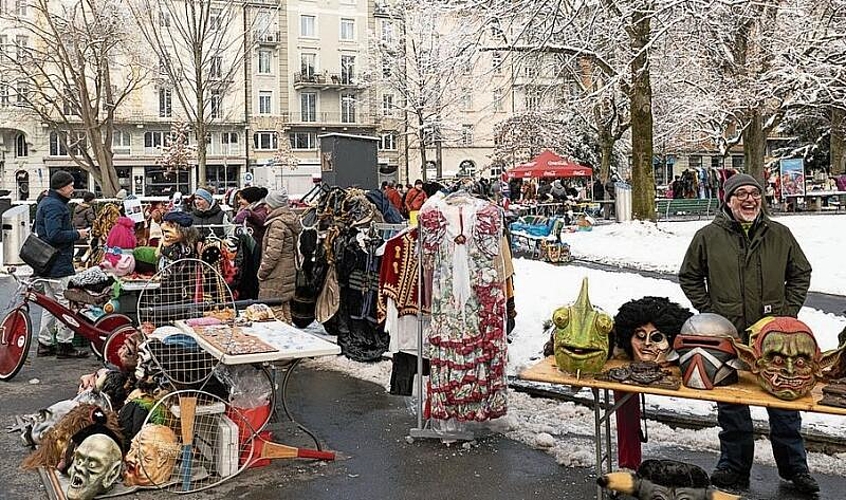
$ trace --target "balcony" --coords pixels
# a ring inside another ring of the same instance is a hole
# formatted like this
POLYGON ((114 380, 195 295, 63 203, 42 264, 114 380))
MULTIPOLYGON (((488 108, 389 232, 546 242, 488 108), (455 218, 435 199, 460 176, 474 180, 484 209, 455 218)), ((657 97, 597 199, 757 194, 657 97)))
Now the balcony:
POLYGON ((345 73, 294 73, 294 90, 300 90, 307 89, 347 91, 351 90, 355 91, 364 89, 364 87, 356 76, 345 73))
POLYGON ((256 30, 253 34, 256 43, 261 46, 277 46, 281 41, 281 36, 279 31, 265 30, 256 30))
POLYGON ((379 119, 378 115, 371 113, 358 112, 352 113, 328 112, 289 112, 281 115, 283 122, 290 125, 299 126, 324 127, 375 127, 379 119))

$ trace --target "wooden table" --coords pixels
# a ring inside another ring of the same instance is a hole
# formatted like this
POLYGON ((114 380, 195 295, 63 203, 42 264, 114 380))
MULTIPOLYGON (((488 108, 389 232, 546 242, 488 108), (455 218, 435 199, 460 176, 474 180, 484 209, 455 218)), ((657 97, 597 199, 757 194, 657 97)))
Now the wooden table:
MULTIPOLYGON (((579 378, 561 371, 556 367, 554 357, 550 356, 519 374, 519 378, 531 381, 590 388, 594 401, 595 432, 594 437, 597 475, 612 471, 612 453, 610 419, 614 411, 636 394, 668 396, 680 398, 802 411, 846 416, 846 409, 816 404, 822 397, 822 384, 818 384, 808 396, 792 401, 781 400, 765 392, 758 384, 756 378, 751 372, 743 371, 739 372, 739 383, 730 386, 713 388, 713 390, 698 390, 682 386, 677 390, 673 390, 654 387, 629 385, 616 382, 594 379, 590 374, 579 378), (626 396, 617 401, 611 402, 610 395, 611 390, 626 392, 626 396)), ((603 371, 628 364, 628 362, 612 360, 605 365, 603 371)), ((606 499, 605 492, 601 487, 597 487, 597 499, 606 499)), ((670 369, 675 375, 679 374, 677 366, 670 369)))

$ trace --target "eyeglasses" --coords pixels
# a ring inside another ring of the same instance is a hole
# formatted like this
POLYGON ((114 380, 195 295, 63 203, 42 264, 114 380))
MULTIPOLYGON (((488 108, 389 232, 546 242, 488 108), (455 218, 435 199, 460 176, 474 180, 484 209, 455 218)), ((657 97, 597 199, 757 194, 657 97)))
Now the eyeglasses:
POLYGON ((741 201, 746 200, 751 197, 756 200, 761 198, 762 194, 759 190, 753 190, 749 191, 744 190, 740 191, 736 191, 732 194, 741 201))

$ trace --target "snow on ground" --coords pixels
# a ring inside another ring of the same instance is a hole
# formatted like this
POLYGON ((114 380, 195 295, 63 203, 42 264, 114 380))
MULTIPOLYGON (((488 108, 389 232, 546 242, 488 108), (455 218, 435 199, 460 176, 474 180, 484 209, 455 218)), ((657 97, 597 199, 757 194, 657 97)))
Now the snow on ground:
MULTIPOLYGON (((583 276, 589 278, 591 302, 613 316, 624 302, 647 295, 665 296, 687 307, 691 307, 678 285, 669 280, 642 277, 635 274, 614 273, 575 266, 556 266, 532 260, 515 259, 516 306, 518 314, 512 342, 509 346, 509 375, 515 375, 540 360, 543 344, 548 340, 541 326, 555 308, 573 301, 577 296, 583 276)), ((561 465, 592 466, 594 461, 593 448, 593 415, 591 409, 571 403, 533 397, 511 391, 510 396, 509 415, 491 424, 507 436, 551 453, 561 465)), ((636 222, 598 226, 592 232, 567 235, 574 255, 592 260, 642 269, 676 272, 692 234, 708 221, 653 224, 636 222)), ((813 266, 812 289, 846 295, 846 271, 840 270, 837 243, 846 228, 846 216, 795 216, 778 219, 793 230, 813 266)), ((660 454, 660 448, 667 447, 719 452, 717 428, 696 431, 670 428, 657 422, 649 422, 650 443, 644 446, 645 454, 660 454)), ((374 382, 387 388, 390 376, 390 361, 364 365, 341 357, 327 357, 310 362, 311 367, 342 371, 352 376, 374 382)), ((805 307, 798 316, 813 329, 823 350, 836 347, 836 336, 846 325, 846 318, 805 307)), ((692 415, 715 416, 714 403, 677 398, 649 396, 646 403, 650 408, 692 415)), ((834 436, 846 436, 846 421, 843 417, 803 413, 803 423, 806 428, 834 436)), ((809 461, 812 471, 829 474, 846 474, 846 454, 830 455, 810 453, 809 461)), ((761 463, 775 464, 767 439, 756 441, 756 460, 761 463)), ((763 423, 767 420, 765 409, 752 407, 753 418, 763 423)), ((582 396, 591 397, 586 390, 582 396)))
MULTIPOLYGON (((567 234, 563 239, 571 245, 571 252, 576 257, 616 265, 640 269, 674 273, 678 271, 689 243, 695 232, 711 220, 650 223, 634 221, 626 223, 595 226, 592 231, 567 234)), ((846 234, 846 215, 809 215, 805 216, 782 216, 774 219, 790 228, 802 247, 813 267, 811 290, 846 296, 846 267, 841 265, 840 248, 846 234)))

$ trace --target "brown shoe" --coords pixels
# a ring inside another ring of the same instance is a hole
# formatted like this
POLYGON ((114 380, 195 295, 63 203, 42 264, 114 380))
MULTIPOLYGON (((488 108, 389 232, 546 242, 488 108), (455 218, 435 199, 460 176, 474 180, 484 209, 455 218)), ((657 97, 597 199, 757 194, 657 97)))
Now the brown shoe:
POLYGON ((37 352, 36 353, 36 357, 46 357, 55 356, 57 352, 55 345, 46 345, 38 342, 37 352))
POLYGON ((71 359, 86 358, 89 353, 83 350, 79 350, 74 347, 72 343, 59 343, 58 350, 56 354, 57 359, 71 359))

